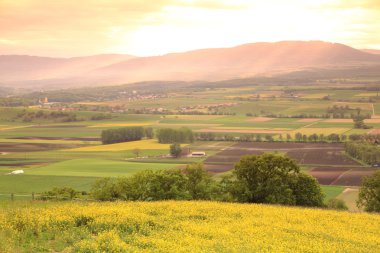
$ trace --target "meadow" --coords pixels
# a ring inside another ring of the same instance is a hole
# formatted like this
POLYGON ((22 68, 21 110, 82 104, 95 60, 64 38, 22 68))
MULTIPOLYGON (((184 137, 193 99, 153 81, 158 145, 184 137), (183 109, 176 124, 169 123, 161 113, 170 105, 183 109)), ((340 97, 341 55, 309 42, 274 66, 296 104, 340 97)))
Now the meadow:
POLYGON ((0 212, 0 241, 0 251, 5 253, 13 252, 156 252, 326 252, 326 248, 331 252, 375 252, 379 251, 378 234, 380 227, 380 216, 364 213, 356 213, 266 205, 206 202, 189 202, 167 201, 166 202, 92 203, 55 203, 23 202, 3 205, 0 212))

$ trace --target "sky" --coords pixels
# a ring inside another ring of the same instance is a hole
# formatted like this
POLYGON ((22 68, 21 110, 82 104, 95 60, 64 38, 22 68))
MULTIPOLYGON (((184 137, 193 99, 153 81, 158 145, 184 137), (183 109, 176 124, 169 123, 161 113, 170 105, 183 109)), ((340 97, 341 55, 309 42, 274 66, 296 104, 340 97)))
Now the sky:
POLYGON ((380 49, 380 0, 177 0, 0 0, 0 54, 21 54, 60 57, 67 57, 111 53, 120 53, 141 56, 160 55, 172 52, 180 52, 203 48, 229 47, 254 42, 270 42, 286 40, 318 40, 342 43, 358 48, 380 49))

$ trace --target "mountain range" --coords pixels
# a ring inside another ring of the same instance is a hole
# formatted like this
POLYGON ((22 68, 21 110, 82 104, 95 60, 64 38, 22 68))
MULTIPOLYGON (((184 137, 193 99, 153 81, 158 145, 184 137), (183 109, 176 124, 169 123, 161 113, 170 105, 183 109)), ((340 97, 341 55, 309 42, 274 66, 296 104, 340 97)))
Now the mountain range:
POLYGON ((6 55, 0 56, 0 86, 46 89, 58 89, 96 85, 108 85, 157 80, 171 81, 175 80, 186 81, 214 81, 257 76, 268 76, 302 70, 313 69, 338 69, 362 66, 380 65, 380 56, 378 50, 359 50, 342 44, 317 41, 283 41, 271 43, 252 43, 230 48, 223 48, 203 49, 180 53, 173 53, 161 56, 143 57, 137 57, 129 55, 111 54, 69 58, 55 58, 20 55, 6 55))

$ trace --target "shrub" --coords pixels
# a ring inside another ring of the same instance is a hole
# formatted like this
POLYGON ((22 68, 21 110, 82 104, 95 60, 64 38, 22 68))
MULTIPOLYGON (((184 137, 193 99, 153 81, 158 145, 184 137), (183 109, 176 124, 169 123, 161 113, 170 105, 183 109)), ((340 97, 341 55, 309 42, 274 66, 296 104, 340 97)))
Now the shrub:
POLYGON ((344 201, 339 199, 333 198, 328 201, 327 206, 329 209, 344 210, 348 210, 348 208, 344 201))

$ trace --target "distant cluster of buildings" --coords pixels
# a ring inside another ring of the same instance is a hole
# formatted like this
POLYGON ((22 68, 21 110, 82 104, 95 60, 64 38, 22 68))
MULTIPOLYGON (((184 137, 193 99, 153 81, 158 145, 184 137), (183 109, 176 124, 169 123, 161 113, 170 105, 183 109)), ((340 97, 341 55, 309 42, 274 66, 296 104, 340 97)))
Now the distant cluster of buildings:
POLYGON ((58 102, 49 102, 49 101, 48 97, 43 98, 39 99, 38 103, 38 107, 44 109, 49 109, 59 111, 78 111, 79 109, 80 108, 71 107, 66 104, 58 102))
POLYGON ((221 108, 233 107, 238 105, 238 103, 234 103, 233 102, 229 103, 222 103, 216 104, 202 105, 188 106, 179 108, 179 111, 182 112, 187 112, 197 110, 213 110, 221 108))
MULTIPOLYGON (((130 101, 143 100, 156 99, 168 97, 167 96, 166 94, 138 94, 137 91, 133 91, 130 95, 125 98, 130 102, 130 101)), ((129 93, 125 91, 122 92, 119 92, 119 94, 126 95, 129 93)))

